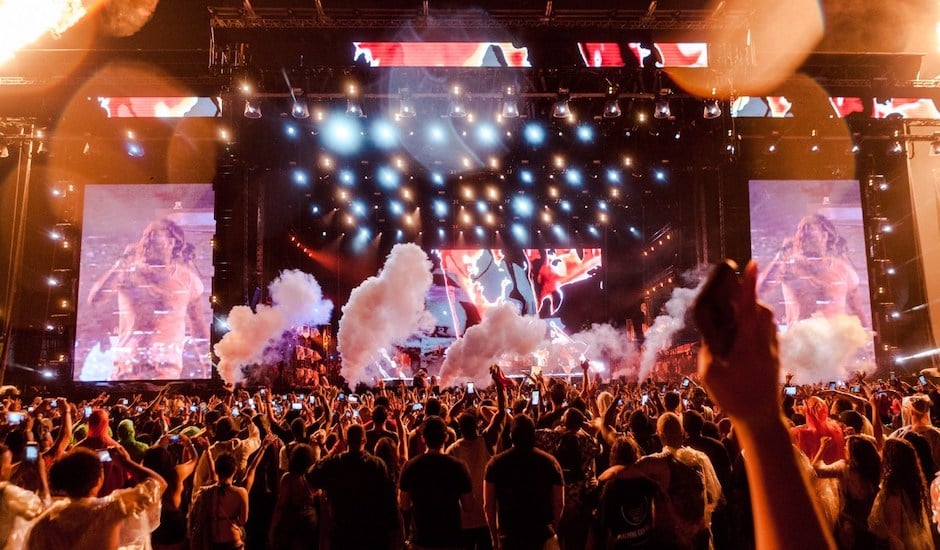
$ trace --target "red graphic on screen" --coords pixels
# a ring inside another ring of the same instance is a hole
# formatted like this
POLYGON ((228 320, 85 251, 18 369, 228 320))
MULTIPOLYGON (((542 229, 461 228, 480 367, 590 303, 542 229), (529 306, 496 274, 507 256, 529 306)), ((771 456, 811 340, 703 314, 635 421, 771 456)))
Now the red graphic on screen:
MULTIPOLYGON (((653 44, 656 54, 662 62, 656 66, 684 68, 702 68, 708 66, 708 47, 706 43, 684 43, 658 42, 653 44)), ((616 43, 579 43, 579 49, 586 66, 593 67, 621 67, 626 65, 620 45, 616 43)), ((652 52, 647 47, 637 42, 627 44, 636 65, 641 65, 643 61, 652 52)))
POLYGON ((531 67, 527 47, 515 47, 511 42, 354 42, 354 61, 363 60, 373 67, 531 67))

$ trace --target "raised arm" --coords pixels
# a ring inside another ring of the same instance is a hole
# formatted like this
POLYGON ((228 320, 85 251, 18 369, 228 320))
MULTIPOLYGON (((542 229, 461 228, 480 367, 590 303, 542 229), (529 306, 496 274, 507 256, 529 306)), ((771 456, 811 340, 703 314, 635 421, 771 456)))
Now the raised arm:
POLYGON ((745 462, 750 488, 754 524, 761 526, 756 532, 757 549, 777 549, 836 548, 807 481, 799 468, 792 443, 781 413, 781 398, 778 390, 779 368, 775 327, 772 312, 756 302, 757 266, 752 261, 746 268, 741 286, 731 300, 735 312, 736 330, 729 354, 722 358, 713 356, 707 344, 702 346, 699 356, 699 366, 701 377, 712 396, 732 419, 746 458, 745 462))

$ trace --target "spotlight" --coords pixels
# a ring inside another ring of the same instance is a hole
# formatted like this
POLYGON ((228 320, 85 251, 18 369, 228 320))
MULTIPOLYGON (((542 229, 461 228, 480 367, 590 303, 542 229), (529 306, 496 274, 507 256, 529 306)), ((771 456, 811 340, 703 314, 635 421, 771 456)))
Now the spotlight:
POLYGON ((126 145, 126 150, 128 155, 135 158, 140 158, 144 156, 144 149, 140 144, 135 141, 129 141, 126 145))
POLYGON ((904 147, 900 140, 896 140, 891 143, 888 148, 887 153, 894 155, 899 155, 904 153, 904 147))
POLYGON ((812 153, 818 153, 821 148, 819 141, 818 142, 817 130, 811 130, 811 140, 809 150, 812 153))
POLYGON ((671 108, 668 96, 672 93, 670 89, 665 88, 660 91, 660 93, 654 108, 654 118, 659 119, 668 119, 672 117, 671 108))
POLYGON ((458 84, 454 84, 451 89, 451 96, 449 112, 449 116, 453 118, 463 118, 467 116, 467 112, 464 100, 464 93, 463 88, 458 84))
POLYGON ((306 103, 302 97, 293 96, 293 102, 291 112, 292 117, 296 119, 305 119, 309 118, 310 114, 309 109, 306 103))
POLYGON ((399 90, 400 98, 400 107, 397 115, 402 118, 414 118, 417 113, 415 104, 408 88, 402 88, 399 90))
POLYGON ((613 85, 609 85, 608 88, 603 113, 603 118, 617 118, 621 116, 622 112, 618 98, 618 88, 613 85))
POLYGON ((544 143, 546 136, 545 129, 539 124, 535 122, 530 122, 525 125, 523 132, 523 135, 526 141, 531 145, 537 146, 544 143))
POLYGON ((520 179, 523 183, 528 184, 532 184, 534 181, 534 177, 531 171, 527 169, 520 170, 520 179))
POLYGON ((440 123, 432 123, 428 128, 428 139, 432 142, 438 144, 443 144, 446 140, 446 133, 443 127, 440 123))
POLYGON ((396 126, 387 120, 379 119, 372 125, 371 130, 372 139, 376 146, 385 149, 389 149, 398 145, 398 131, 396 126))
POLYGON ((260 105, 256 102, 250 99, 245 101, 244 116, 245 118, 254 119, 258 119, 262 118, 262 113, 260 105))
POLYGON ((518 118, 520 114, 518 99, 515 86, 507 86, 504 94, 502 100, 501 116, 504 118, 518 118))
POLYGON ((565 175, 568 183, 572 185, 578 186, 583 183, 583 177, 580 171, 576 169, 572 168, 568 168, 565 175))
POLYGON ((703 112, 703 119, 715 119, 720 117, 722 113, 722 110, 718 99, 713 98, 705 101, 703 112))
POLYGON ((570 95, 567 89, 563 88, 559 90, 558 97, 553 107, 552 114, 553 118, 568 118, 571 114, 569 102, 570 95))
POLYGON ((594 135, 594 130, 590 125, 585 123, 578 126, 576 130, 576 134, 579 140, 586 143, 593 141, 594 135))
POLYGON ((486 123, 482 123, 476 128, 475 136, 477 140, 481 145, 488 146, 495 146, 499 141, 499 135, 496 129, 492 124, 486 123))
POLYGON ((303 170, 299 169, 295 169, 292 174, 292 178, 295 184, 302 185, 307 184, 308 180, 308 176, 303 170))
POLYGON ((440 186, 444 185, 445 181, 443 175, 439 173, 435 172, 431 174, 431 180, 435 185, 440 186))
POLYGON ((365 115, 361 104, 359 100, 359 91, 358 87, 355 83, 351 83, 346 86, 346 96, 347 100, 346 115, 352 117, 364 117, 365 115))
POLYGON ((512 206, 515 213, 521 217, 529 218, 533 215, 535 207, 532 199, 524 195, 515 195, 512 200, 512 206))
POLYGON ((347 155, 352 154, 358 151, 362 145, 363 138, 359 122, 337 115, 333 115, 323 124, 322 135, 323 145, 327 148, 342 155, 347 155))

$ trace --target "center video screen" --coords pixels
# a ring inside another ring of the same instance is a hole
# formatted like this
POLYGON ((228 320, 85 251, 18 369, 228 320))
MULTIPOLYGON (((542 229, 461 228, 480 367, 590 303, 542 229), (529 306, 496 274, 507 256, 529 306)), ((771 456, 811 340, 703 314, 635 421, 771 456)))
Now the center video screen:
MULTIPOLYGON (((860 188, 858 180, 753 180, 749 183, 752 256, 759 265, 758 295, 773 311, 779 330, 784 333, 798 323, 816 316, 833 317, 841 314, 857 317, 863 329, 871 335, 872 315, 860 188)), ((869 365, 875 360, 872 339, 856 359, 858 364, 843 366, 853 370, 869 365)))
POLYGON ((86 185, 85 190, 73 380, 82 381, 111 381, 207 379, 211 377, 209 334, 212 318, 209 299, 213 274, 211 240, 215 231, 214 196, 211 184, 162 184, 158 185, 86 185))
POLYGON ((506 302, 514 303, 521 315, 534 315, 548 321, 553 332, 576 332, 592 322, 599 322, 604 298, 604 286, 602 268, 602 252, 600 248, 486 249, 436 249, 429 253, 434 266, 433 283, 426 301, 428 309, 436 319, 434 332, 414 336, 402 346, 422 355, 424 366, 434 365, 443 360, 444 350, 470 327, 480 323, 487 309, 506 302))

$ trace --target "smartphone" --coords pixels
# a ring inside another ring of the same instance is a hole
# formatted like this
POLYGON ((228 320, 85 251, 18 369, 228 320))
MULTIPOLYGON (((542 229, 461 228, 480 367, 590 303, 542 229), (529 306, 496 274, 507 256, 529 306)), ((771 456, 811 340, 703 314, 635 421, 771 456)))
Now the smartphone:
POLYGON ((23 421, 24 417, 23 412, 7 412, 7 422, 11 425, 19 425, 23 421))
POLYGON ((352 412, 352 417, 355 418, 359 418, 360 416, 359 409, 353 409, 352 412))
POLYGON ((84 409, 84 416, 85 418, 89 418, 91 416, 92 412, 92 407, 90 406, 86 406, 84 409))
POLYGON ((718 358, 724 358, 730 353, 737 333, 737 321, 735 309, 735 301, 740 291, 741 283, 737 274, 738 266, 735 262, 726 259, 715 266, 711 271, 693 306, 693 318, 711 354, 718 358))
POLYGON ((531 394, 531 405, 536 406, 538 406, 540 401, 540 391, 538 390, 533 390, 531 394))
POLYGON ((189 412, 193 413, 197 412, 198 408, 196 405, 190 405, 189 408, 189 412))
POLYGON ((918 379, 920 383, 922 386, 926 386, 927 385, 927 381, 924 375, 919 375, 918 379))
POLYGON ((889 375, 889 379, 892 383, 893 382, 896 380, 896 375, 894 371, 891 371, 889 375))
POLYGON ((836 382, 834 381, 830 381, 828 385, 828 389, 831 390, 835 390, 836 388, 836 382))
POLYGON ((649 399, 649 395, 647 393, 643 393, 641 396, 641 405, 645 406, 646 405, 647 405, 649 399))
POLYGON ((466 393, 469 394, 474 394, 475 392, 474 382, 470 381, 468 381, 466 385, 466 393))
POLYGON ((25 460, 28 462, 37 462, 39 453, 38 452, 38 444, 33 442, 34 443, 27 443, 25 449, 25 460))
POLYGON ((48 405, 52 408, 57 408, 57 401, 54 399, 50 401, 50 405, 48 405))
POLYGON ((302 403, 296 402, 295 402, 291 404, 292 411, 293 410, 302 410, 302 403))
POLYGON ((200 410, 204 413, 207 409, 207 405, 205 402, 201 402, 199 405, 200 410))
POLYGON ((31 413, 34 412, 35 408, 32 406, 30 406, 27 408, 27 412, 31 413))
POLYGON ((861 393, 861 390, 859 385, 852 385, 850 389, 851 393, 857 393, 855 394, 861 393))
POLYGON ((681 387, 684 389, 688 388, 690 384, 690 379, 687 377, 683 379, 681 387))
POLYGON ((120 399, 120 404, 123 406, 127 406, 128 404, 128 399, 124 398, 120 399))
POLYGON ((248 403, 248 404, 251 408, 255 408, 255 402, 253 398, 249 398, 248 403))
POLYGON ((112 458, 109 449, 99 449, 98 451, 99 461, 103 463, 106 462, 111 462, 112 458))
POLYGON ((266 390, 263 388, 262 387, 259 391, 259 395, 261 396, 265 396, 266 394, 266 390))
POLYGON ((347 399, 349 403, 357 403, 359 402, 359 398, 358 396, 354 394, 350 394, 347 399))
POLYGON ((339 393, 337 397, 338 400, 342 401, 346 399, 346 397, 344 393, 339 393))
POLYGON ((415 403, 412 407, 412 411, 419 411, 423 409, 423 404, 419 403, 415 403))
POLYGON ((785 395, 792 396, 796 396, 797 394, 797 387, 795 386, 786 386, 785 389, 785 395))
POLYGON ((308 398, 309 403, 313 404, 316 403, 316 396, 314 395, 310 395, 308 398))
POLYGON ((236 408, 231 410, 231 415, 234 417, 238 417, 240 414, 239 410, 236 408))
POLYGON ((624 402, 623 398, 622 397, 617 400, 617 405, 618 407, 623 406, 624 402))
POLYGON ((684 398, 682 401, 683 401, 683 407, 688 408, 690 403, 689 400, 684 398))
POLYGON ((141 406, 137 406, 136 408, 136 412, 139 414, 143 412, 144 408, 141 406))
POLYGON ((180 440, 180 436, 178 435, 170 435, 169 438, 168 438, 171 443, 178 443, 180 440))

